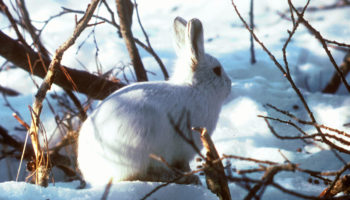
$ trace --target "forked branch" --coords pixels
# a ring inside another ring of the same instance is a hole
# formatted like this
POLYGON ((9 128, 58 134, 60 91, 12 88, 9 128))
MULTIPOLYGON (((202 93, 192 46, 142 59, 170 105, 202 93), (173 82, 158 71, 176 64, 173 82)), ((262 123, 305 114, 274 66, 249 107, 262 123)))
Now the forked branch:
POLYGON ((40 121, 40 116, 42 108, 42 103, 46 96, 46 94, 50 89, 55 77, 56 72, 59 70, 61 60, 65 51, 74 44, 76 39, 78 38, 82 31, 86 28, 91 17, 99 2, 99 0, 92 0, 91 4, 89 4, 85 14, 78 22, 71 37, 65 42, 57 49, 43 82, 40 86, 39 90, 35 96, 35 100, 33 104, 32 117, 31 125, 29 131, 30 136, 31 138, 36 159, 36 184, 47 187, 48 181, 49 170, 45 164, 47 161, 44 156, 43 150, 41 148, 38 137, 39 137, 39 133, 38 129, 40 121))

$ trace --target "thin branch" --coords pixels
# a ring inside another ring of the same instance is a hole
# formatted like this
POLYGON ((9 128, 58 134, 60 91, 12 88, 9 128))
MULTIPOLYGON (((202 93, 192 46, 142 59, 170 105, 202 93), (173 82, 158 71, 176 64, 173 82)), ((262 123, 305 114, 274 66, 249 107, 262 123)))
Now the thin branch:
POLYGON ((145 195, 145 196, 140 199, 141 200, 145 200, 155 193, 156 192, 161 189, 173 183, 177 183, 175 182, 177 181, 182 178, 184 178, 180 176, 180 177, 177 178, 173 180, 162 184, 156 187, 145 195))
POLYGON ((65 90, 65 91, 70 98, 73 102, 76 107, 79 111, 79 118, 82 120, 80 121, 85 121, 85 120, 87 117, 86 111, 84 109, 79 100, 74 94, 71 90, 65 90))
POLYGON ((29 46, 26 42, 23 36, 20 32, 18 28, 17 24, 15 20, 9 11, 7 6, 6 5, 3 1, 4 0, 0 0, 0 6, 1 10, 7 17, 11 24, 11 25, 14 29, 19 40, 24 46, 28 48, 29 46))
POLYGON ((20 95, 20 93, 10 88, 4 87, 0 85, 0 93, 1 93, 5 96, 16 96, 20 95))
MULTIPOLYGON (((325 197, 329 197, 329 194, 330 196, 333 191, 334 193, 334 190, 333 190, 335 187, 339 179, 344 172, 350 168, 350 163, 349 163, 346 165, 340 170, 339 171, 336 176, 334 180, 331 185, 327 188, 325 193, 322 195, 325 197)), ((340 188, 335 189, 337 190, 340 188)), ((333 193, 332 195, 334 196, 333 193)))
POLYGON ((108 195, 110 191, 111 187, 113 183, 113 178, 111 178, 106 186, 103 194, 101 198, 101 200, 107 200, 108 199, 108 195))
MULTIPOLYGON (((334 132, 340 135, 350 138, 350 134, 344 131, 339 130, 325 125, 324 124, 320 124, 307 121, 301 119, 292 114, 287 111, 279 109, 276 107, 270 104, 265 104, 269 107, 277 111, 278 112, 287 116, 299 123, 300 123, 304 125, 308 125, 313 126, 330 131, 334 132)), ((283 120, 276 120, 283 123, 284 123, 283 120)), ((275 120, 275 119, 268 117, 270 119, 275 120)), ((291 125, 293 125, 292 122, 291 125)), ((262 115, 261 117, 263 117, 262 115)))
MULTIPOLYGON (((254 0, 250 0, 250 9, 249 13, 250 19, 250 29, 253 30, 254 30, 254 14, 253 10, 254 6, 254 0)), ((251 59, 251 64, 255 64, 256 62, 254 46, 254 42, 252 34, 250 35, 250 39, 251 47, 250 45, 251 59)))
POLYGON ((41 44, 40 38, 38 34, 36 34, 36 28, 32 25, 30 17, 26 7, 25 2, 24 0, 16 0, 17 6, 19 9, 22 17, 21 18, 22 22, 24 25, 24 26, 31 36, 34 44, 34 46, 38 47, 38 50, 43 57, 49 58, 49 53, 42 43, 41 44))
MULTIPOLYGON (((145 44, 140 40, 138 38, 134 37, 133 39, 137 45, 144 49, 146 51, 153 56, 156 61, 160 67, 162 71, 164 78, 167 80, 169 77, 168 73, 165 66, 158 55, 156 53, 150 45, 151 44, 145 44)), ((110 7, 105 0, 102 1, 102 2, 106 7, 107 11, 110 13, 111 17, 111 18, 109 21, 107 18, 96 15, 93 15, 93 17, 101 20, 106 22, 106 23, 111 25, 117 29, 118 31, 119 36, 122 37, 120 29, 120 27, 116 22, 115 18, 114 13, 110 7)), ((68 8, 62 7, 64 11, 64 12, 68 12, 82 14, 85 12, 68 8)), ((145 35, 146 39, 146 42, 149 41, 148 37, 149 36, 145 35)), ((135 9, 137 9, 137 5, 135 3, 135 9)), ((142 22, 140 20, 139 23, 141 23, 142 22)), ((137 14, 138 16, 138 11, 137 14)), ((141 24, 139 25, 142 26, 141 24)))
MULTIPOLYGON (((338 72, 335 72, 332 77, 328 84, 326 86, 322 91, 322 92, 327 93, 335 93, 338 89, 340 85, 341 81, 341 79, 338 74, 338 72)), ((350 71, 350 51, 349 49, 344 57, 342 64, 340 65, 340 69, 341 71, 344 75, 345 78, 350 71)))
MULTIPOLYGON (((309 116, 313 124, 316 124, 316 120, 312 112, 303 95, 299 89, 294 82, 290 74, 286 73, 286 71, 273 55, 258 38, 253 31, 254 30, 251 30, 246 22, 243 18, 238 10, 236 4, 235 6, 234 0, 231 0, 233 6, 235 11, 242 22, 246 28, 253 36, 255 40, 263 49, 269 56, 276 66, 283 74, 283 76, 287 79, 301 101, 309 116)), ((347 153, 350 153, 350 151, 347 150, 343 148, 339 147, 335 145, 325 137, 322 134, 322 130, 318 127, 315 125, 314 126, 318 133, 320 133, 322 137, 322 141, 326 144, 333 148, 335 148, 339 151, 347 153)), ((305 7, 304 6, 305 10, 308 4, 309 4, 310 0, 308 0, 305 7)), ((302 14, 298 13, 298 18, 302 17, 302 14)))
POLYGON ((120 21, 120 30, 124 39, 131 61, 133 65, 134 69, 137 79, 137 81, 148 81, 146 71, 144 67, 138 50, 136 47, 133 35, 131 29, 132 22, 133 6, 130 0, 116 0, 117 7, 117 11, 120 21))
POLYGON ((244 200, 248 200, 252 199, 257 192, 263 187, 266 185, 271 184, 275 175, 281 171, 295 171, 296 166, 293 164, 286 164, 284 165, 280 165, 268 167, 265 172, 265 173, 262 178, 262 181, 254 186, 250 191, 246 197, 245 196, 244 200))
POLYGON ((224 158, 229 158, 236 159, 240 160, 253 162, 258 163, 272 165, 277 165, 280 163, 272 162, 273 161, 260 160, 251 158, 247 158, 239 156, 233 155, 228 155, 224 154, 223 157, 224 158))
MULTIPOLYGON (((293 12, 291 12, 292 21, 293 23, 293 27, 292 31, 288 31, 289 35, 288 39, 285 42, 282 49, 283 54, 283 58, 287 74, 290 76, 289 64, 288 64, 286 51, 287 47, 295 33, 300 23, 300 22, 299 18, 296 23, 294 17, 293 12)), ((307 8, 310 1, 308 1, 306 5, 304 7, 301 13, 302 17, 304 15, 306 8, 307 8)), ((291 11, 292 8, 292 4, 290 0, 288 0, 288 3, 291 11)))
MULTIPOLYGON (((61 65, 60 69, 64 69, 66 74, 59 70, 56 71, 56 75, 54 83, 60 86, 65 89, 74 90, 71 82, 75 82, 77 92, 79 92, 87 95, 90 97, 97 99, 103 99, 116 90, 126 85, 118 80, 114 81, 107 80, 105 77, 101 77, 88 73, 90 72, 78 70, 66 67, 61 65), (67 73, 72 80, 73 81, 69 81, 66 76, 67 73)), ((17 41, 9 37, 0 30, 0 55, 17 66, 39 77, 44 78, 47 71, 45 66, 50 66, 51 60, 44 58, 40 58, 37 52, 31 49, 24 46, 17 41), (39 61, 43 59, 43 62, 39 61)))
POLYGON ((141 21, 138 10, 138 6, 136 2, 136 0, 134 0, 134 5, 138 22, 143 33, 144 34, 147 45, 147 49, 149 53, 153 56, 159 65, 163 74, 165 80, 167 80, 169 79, 169 75, 167 71, 165 66, 159 57, 155 52, 153 49, 149 40, 149 38, 141 22, 141 21))
MULTIPOLYGON (((61 60, 65 51, 71 46, 75 43, 75 41, 79 36, 83 30, 87 27, 88 23, 91 18, 93 13, 99 2, 99 0, 92 0, 88 7, 84 16, 79 20, 71 37, 65 42, 57 49, 44 80, 35 96, 35 100, 33 104, 33 115, 31 124, 29 132, 31 137, 32 142, 37 164, 38 164, 38 160, 44 159, 43 153, 40 146, 38 139, 38 133, 39 119, 42 108, 42 103, 45 98, 47 91, 51 88, 56 72, 59 69, 61 60)), ((40 165, 36 165, 36 183, 43 186, 47 186, 48 182, 47 181, 49 173, 47 167, 41 164, 45 163, 43 161, 40 165)))
POLYGON ((339 68, 334 59, 327 46, 327 44, 320 32, 313 27, 303 16, 303 15, 299 13, 297 9, 292 5, 291 6, 292 8, 298 16, 301 21, 305 26, 308 30, 310 30, 319 41, 321 44, 334 67, 339 76, 346 88, 349 93, 350 93, 350 87, 347 82, 342 72, 339 68))
POLYGON ((167 162, 163 157, 155 155, 156 154, 150 154, 149 157, 153 159, 166 165, 166 167, 170 169, 178 175, 183 176, 183 172, 180 170, 170 165, 171 164, 167 162))
MULTIPOLYGON (((341 8, 345 8, 350 6, 350 2, 347 0, 340 0, 339 2, 339 0, 334 3, 329 5, 321 5, 310 7, 308 9, 309 12, 321 11, 334 9, 341 8)), ((297 9, 300 10, 300 8, 297 9)))
POLYGON ((338 46, 343 47, 350 48, 350 44, 345 44, 347 43, 338 42, 333 40, 325 39, 324 37, 324 41, 328 43, 337 45, 338 46))
POLYGON ((192 129, 190 125, 190 113, 187 111, 185 110, 184 109, 176 123, 173 118, 169 113, 168 116, 169 120, 174 129, 179 136, 186 142, 190 145, 192 146, 192 147, 199 156, 204 160, 206 160, 206 158, 201 152, 201 151, 195 143, 192 137, 192 133, 191 131, 192 129), (187 131, 189 131, 189 137, 186 137, 185 133, 180 128, 181 123, 183 123, 182 119, 188 119, 187 120, 187 131), (185 115, 187 115, 186 118, 185 117, 185 115))
POLYGON ((219 156, 215 146, 208 133, 206 129, 204 128, 195 128, 195 130, 199 131, 201 135, 201 140, 203 144, 203 145, 207 152, 206 156, 206 160, 204 172, 206 176, 206 180, 207 186, 212 192, 218 196, 220 200, 231 200, 231 196, 226 177, 224 167, 219 156))

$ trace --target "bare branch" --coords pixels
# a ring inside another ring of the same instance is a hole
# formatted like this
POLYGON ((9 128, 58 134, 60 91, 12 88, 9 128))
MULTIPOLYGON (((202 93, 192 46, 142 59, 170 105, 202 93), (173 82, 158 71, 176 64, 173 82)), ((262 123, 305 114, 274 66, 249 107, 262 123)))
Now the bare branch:
MULTIPOLYGON (((167 80, 169 77, 168 73, 165 66, 158 55, 156 53, 151 46, 151 45, 149 41, 148 35, 144 32, 147 44, 144 44, 142 41, 135 37, 133 39, 138 46, 142 48, 154 57, 154 58, 160 67, 164 77, 167 80)), ((104 17, 99 16, 97 15, 93 15, 93 17, 101 20, 111 25, 117 29, 120 36, 121 38, 121 32, 119 24, 116 23, 114 13, 111 9, 107 2, 104 0, 102 2, 106 7, 111 16, 111 19, 109 20, 104 17)), ((82 14, 85 12, 81 11, 63 7, 64 12, 68 12, 82 14)), ((140 25, 142 30, 144 30, 138 15, 137 5, 135 2, 135 8, 138 19, 140 25)))
MULTIPOLYGON (((254 6, 254 0, 250 0, 250 9, 249 13, 250 19, 250 29, 253 30, 254 30, 254 14, 253 10, 254 6)), ((256 62, 254 46, 254 42, 252 34, 250 35, 250 39, 251 47, 250 45, 251 59, 251 64, 255 64, 256 62)))
POLYGON ((111 185, 112 187, 113 179, 114 178, 111 178, 106 186, 102 197, 101 196, 101 200, 107 200, 108 199, 108 195, 110 191, 111 185))
POLYGON ((239 156, 233 155, 228 155, 224 154, 223 157, 224 158, 231 158, 241 160, 253 162, 264 164, 273 165, 277 165, 280 163, 272 162, 273 161, 260 160, 251 158, 247 158, 239 156))
POLYGON ((5 87, 4 87, 0 85, 0 93, 1 93, 6 96, 18 96, 20 93, 12 89, 5 87))
MULTIPOLYGON (((337 72, 335 72, 332 77, 328 84, 327 85, 322 91, 322 92, 327 93, 335 93, 338 89, 340 85, 341 81, 341 79, 337 72)), ((350 49, 345 56, 341 65, 340 66, 340 70, 344 76, 345 78, 350 71, 350 49)))
POLYGON ((49 53, 42 43, 41 43, 39 35, 36 34, 36 28, 32 25, 30 17, 26 7, 25 2, 24 0, 16 0, 17 4, 18 7, 22 16, 21 18, 22 22, 27 30, 31 36, 34 44, 34 46, 38 47, 38 49, 40 53, 44 57, 49 58, 49 53))
MULTIPOLYGON (((72 82, 74 82, 76 87, 76 91, 82 93, 86 94, 90 97, 97 99, 103 99, 116 90, 126 85, 118 81, 112 81, 108 80, 104 77, 100 77, 89 73, 89 72, 73 69, 61 65, 60 69, 62 69, 68 74, 71 79, 71 81, 67 79, 66 75, 61 70, 57 70, 55 79, 54 83, 68 90, 74 90, 73 87, 72 82)), ((17 41, 9 37, 0 30, 0 43, 3 45, 0 45, 0 55, 17 66, 39 77, 44 78, 47 71, 46 67, 51 63, 51 60, 44 58, 40 58, 37 52, 24 46, 17 41)))
POLYGON ((15 20, 9 11, 7 6, 4 4, 3 0, 0 0, 0 6, 1 10, 7 17, 11 24, 11 25, 14 29, 19 40, 22 44, 28 48, 29 46, 26 42, 19 30, 17 24, 15 20))
MULTIPOLYGON (((279 112, 289 117, 297 122, 302 124, 305 125, 309 125, 313 126, 330 131, 334 132, 340 135, 350 138, 350 134, 344 131, 339 130, 325 125, 302 120, 294 115, 284 110, 279 109, 276 107, 270 104, 267 104, 268 107, 272 108, 278 112, 279 112)), ((260 116, 258 117, 263 117, 269 119, 270 119, 281 122, 282 123, 289 123, 292 125, 294 124, 290 122, 285 122, 285 121, 269 117, 260 116)), ((304 131, 299 131, 304 134, 305 136, 304 131)))
POLYGON ((131 29, 132 21, 133 6, 130 0, 116 0, 117 8, 118 15, 120 20, 120 29, 128 50, 131 61, 133 64, 134 70, 138 81, 148 81, 147 75, 140 56, 135 44, 135 43, 131 29))
POLYGON ((345 178, 341 179, 340 178, 343 173, 350 168, 350 163, 346 164, 341 170, 339 170, 334 180, 331 185, 320 194, 320 196, 325 197, 333 196, 342 191, 348 192, 349 188, 349 176, 345 176, 345 178))
POLYGON ((338 75, 345 86, 348 92, 350 93, 350 87, 346 80, 344 75, 340 69, 339 68, 334 59, 327 46, 327 44, 320 32, 313 27, 303 16, 303 15, 299 13, 297 9, 292 5, 291 6, 294 11, 298 16, 301 21, 305 26, 308 30, 310 30, 319 41, 324 49, 335 69, 338 74, 338 75))
POLYGON ((283 171, 295 171, 296 166, 293 164, 287 164, 283 165, 280 165, 268 167, 265 172, 262 178, 262 181, 254 186, 250 191, 248 194, 244 199, 247 200, 252 199, 257 192, 264 186, 271 183, 272 182, 274 177, 278 172, 283 171))
POLYGON ((210 137, 206 129, 204 128, 195 128, 195 130, 199 131, 201 134, 201 140, 203 144, 203 145, 207 152, 206 156, 206 160, 204 172, 206 176, 206 180, 208 188, 215 194, 219 197, 220 200, 231 200, 231 196, 226 177, 223 165, 221 161, 215 146, 210 137), (220 160, 217 163, 216 160, 220 160))
POLYGON ((33 115, 31 125, 29 131, 31 138, 36 159, 36 184, 47 187, 48 183, 48 176, 49 172, 45 164, 46 160, 42 151, 40 145, 38 138, 38 129, 40 116, 42 108, 42 103, 45 98, 47 91, 51 88, 56 72, 59 69, 61 60, 65 51, 71 46, 75 43, 75 41, 79 36, 83 30, 87 27, 88 23, 91 18, 93 13, 99 2, 99 0, 92 0, 87 9, 85 14, 78 22, 71 37, 65 42, 57 49, 44 80, 35 96, 35 100, 33 104, 33 115))
MULTIPOLYGON (((302 103, 308 114, 310 119, 318 133, 321 135, 323 142, 331 147, 334 147, 341 152, 350 153, 350 151, 340 147, 338 147, 335 145, 325 137, 323 135, 321 128, 315 125, 316 124, 317 124, 316 120, 312 112, 303 95, 299 89, 296 85, 291 76, 282 66, 277 60, 275 57, 265 46, 258 38, 253 31, 254 30, 251 30, 246 22, 243 18, 238 10, 236 4, 235 6, 234 0, 231 1, 235 11, 242 22, 246 28, 253 36, 255 40, 263 49, 269 56, 276 66, 283 74, 283 75, 289 82, 291 86, 298 96, 302 103)), ((304 13, 298 13, 298 17, 302 20, 303 14, 304 13)), ((311 0, 308 0, 305 6, 304 5, 304 9, 305 11, 307 7, 310 1, 311 0)), ((290 3, 293 9, 294 9, 293 5, 290 3)))

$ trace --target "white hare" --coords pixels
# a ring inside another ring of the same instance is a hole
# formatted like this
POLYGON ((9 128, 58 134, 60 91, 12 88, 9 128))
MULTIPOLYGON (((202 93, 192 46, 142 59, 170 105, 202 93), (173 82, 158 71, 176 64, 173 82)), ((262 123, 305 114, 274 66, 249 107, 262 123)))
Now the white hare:
MULTIPOLYGON (((150 153, 162 157, 173 167, 185 171, 190 171, 189 162, 195 155, 195 151, 175 130, 170 118, 175 122, 180 122, 177 126, 187 137, 190 133, 187 127, 187 122, 193 127, 206 127, 210 134, 214 131, 222 104, 229 94, 231 89, 231 82, 217 59, 204 52, 203 30, 201 22, 197 19, 192 19, 187 24, 184 19, 177 17, 174 22, 175 37, 178 59, 174 74, 169 81, 146 82, 132 84, 115 92, 102 102, 84 123, 81 129, 78 141, 78 164, 85 180, 93 185, 106 184, 112 177, 114 182, 125 180, 166 181, 176 178, 178 174, 162 163, 149 157, 150 153), (186 111, 189 115, 181 115, 186 111)), ((201 147, 200 137, 198 133, 193 133, 192 136, 196 146, 201 147)))

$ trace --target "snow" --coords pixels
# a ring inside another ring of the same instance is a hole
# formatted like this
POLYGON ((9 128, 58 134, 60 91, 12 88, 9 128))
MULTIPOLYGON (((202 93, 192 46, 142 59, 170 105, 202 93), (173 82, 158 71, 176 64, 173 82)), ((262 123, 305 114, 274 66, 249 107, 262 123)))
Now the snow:
MULTIPOLYGON (((74 188, 79 187, 79 182, 76 181, 71 183, 57 183, 55 186, 51 185, 46 188, 22 182, 8 182, 0 183, 0 199, 5 200, 20 200, 24 199, 31 200, 41 199, 60 200, 64 200, 69 199, 73 200, 94 199, 101 199, 105 190, 105 187, 98 187, 78 190, 74 188)), ((215 195, 207 190, 203 190, 201 186, 173 184, 160 190, 153 195, 151 199, 161 199, 178 200, 184 197, 195 200, 204 200, 215 199, 215 195)), ((108 199, 118 199, 129 200, 140 199, 156 187, 160 185, 160 183, 151 183, 135 181, 136 182, 121 182, 113 185, 108 195, 108 199)))
MULTIPOLYGON (((243 27, 232 7, 231 1, 186 0, 172 1, 144 0, 137 3, 143 25, 149 35, 152 46, 167 67, 170 74, 176 57, 173 49, 172 34, 172 22, 177 15, 189 19, 195 17, 203 21, 206 50, 220 60, 232 81, 232 92, 223 107, 216 130, 212 138, 220 154, 230 154, 283 163, 285 159, 282 154, 294 163, 300 164, 300 168, 326 171, 339 169, 344 165, 325 145, 323 150, 312 144, 306 144, 298 140, 280 140, 273 136, 263 119, 256 116, 261 115, 290 120, 265 104, 271 104, 283 110, 287 110, 302 119, 308 120, 308 116, 300 100, 289 84, 264 51, 255 43, 257 64, 250 64, 249 33, 243 27)), ((301 25, 287 49, 287 55, 293 78, 307 101, 319 124, 323 124, 350 133, 350 128, 343 125, 350 122, 350 97, 343 85, 336 94, 324 94, 320 92, 332 75, 334 70, 320 43, 301 25)), ((59 180, 45 189, 25 182, 26 173, 23 168, 18 182, 14 182, 19 164, 14 158, 0 159, 0 199, 94 199, 100 199, 105 189, 104 187, 88 187, 84 189, 75 189, 80 185, 77 181, 66 183, 59 180)), ((279 62, 283 63, 282 48, 285 40, 288 36, 287 29, 292 30, 291 22, 281 19, 277 12, 285 11, 288 7, 287 1, 260 0, 255 2, 255 16, 256 32, 258 36, 276 57, 279 62)), ((104 73, 129 63, 129 58, 123 40, 116 36, 116 30, 107 24, 101 24, 95 29, 99 52, 99 59, 104 73)), ((0 72, 0 85, 14 89, 22 94, 17 97, 7 97, 8 101, 28 124, 30 119, 28 106, 32 104, 36 88, 28 74, 20 69, 7 69, 0 72)), ((347 8, 306 13, 307 18, 326 38, 350 44, 349 26, 350 22, 350 13, 347 8)), ((93 28, 88 28, 82 35, 74 46, 65 53, 62 63, 68 66, 83 69, 78 60, 91 72, 96 72, 95 45, 91 36, 78 51, 79 46, 87 37, 93 28)), ((53 20, 42 33, 42 39, 50 52, 54 52, 57 47, 70 36, 74 25, 74 14, 67 14, 53 20)), ((38 21, 44 21, 52 15, 61 11, 61 6, 84 11, 89 1, 52 1, 36 0, 27 5, 33 19, 40 28, 43 24, 38 21)), ((204 186, 182 185, 170 184, 152 195, 150 199, 218 199, 204 186)), ((275 177, 275 181, 287 188, 310 195, 317 195, 326 187, 322 182, 320 185, 308 183, 309 176, 299 172, 282 172, 275 177)), ((121 182, 113 185, 109 194, 109 199, 139 199, 162 183, 134 182, 121 182)), ((13 111, 7 106, 4 98, 0 98, 0 124, 18 139, 24 140, 25 132, 17 128, 21 126, 12 116, 13 111)), ((150 80, 162 80, 163 76, 157 64, 151 55, 140 48, 141 56, 148 71, 155 72, 149 75, 150 80)), ((44 127, 49 136, 57 133, 53 114, 45 103, 42 116, 44 127)), ((262 199, 300 199, 294 196, 287 195, 272 187, 268 187, 262 199)), ((292 127, 277 123, 270 122, 280 135, 295 136, 299 133, 292 127)), ((233 199, 242 199, 248 192, 232 182, 230 188, 233 199)), ((244 161, 230 160, 232 166, 236 169, 246 169, 258 167, 253 163, 244 161)), ((237 7, 248 21, 249 1, 236 1, 237 7)), ((2 14, 0 20, 2 31, 14 36, 14 31, 7 28, 8 22, 2 14)), ((143 40, 143 34, 134 18, 133 28, 134 36, 143 40)), ((338 64, 342 62, 345 53, 331 49, 332 54, 338 64)), ((108 13, 102 5, 97 12, 108 18, 108 13)), ((325 1, 313 0, 310 6, 324 5, 325 1)), ((313 133, 317 132, 310 126, 303 126, 303 130, 313 133)), ((350 155, 339 153, 343 160, 350 162, 350 155)), ((50 103, 59 111, 56 101, 50 98, 50 103)), ((297 0, 293 3, 301 7, 305 1, 297 0)), ((263 174, 255 173, 250 176, 257 179, 263 174)), ((56 92, 62 92, 58 87, 53 87, 56 92)), ((194 169, 197 163, 193 161, 191 165, 194 169)), ((115 5, 111 2, 111 7, 115 10, 115 5)), ((54 138, 51 145, 58 141, 54 138)), ((42 81, 36 78, 37 84, 42 81)), ((84 100, 84 95, 78 97, 84 100)), ((330 4, 334 1, 326 1, 330 4)))

